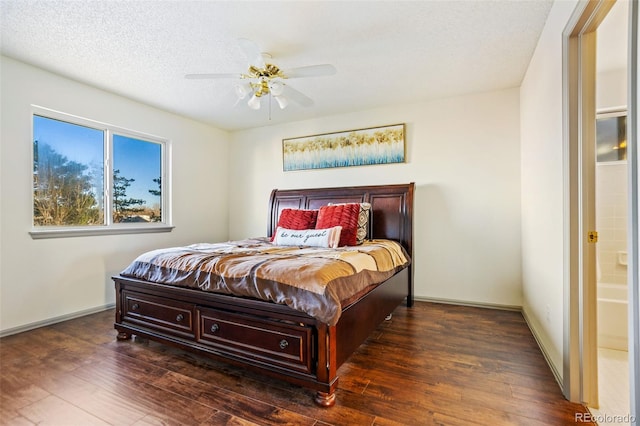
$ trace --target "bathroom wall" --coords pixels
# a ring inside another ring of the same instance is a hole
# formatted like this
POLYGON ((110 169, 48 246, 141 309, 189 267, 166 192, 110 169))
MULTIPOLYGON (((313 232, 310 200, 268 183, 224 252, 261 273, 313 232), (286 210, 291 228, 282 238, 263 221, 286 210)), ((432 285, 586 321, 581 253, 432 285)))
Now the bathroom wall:
MULTIPOLYGON (((627 220, 628 178, 626 160, 617 162, 597 163, 596 168, 596 227, 598 234, 597 254, 598 258, 598 282, 610 284, 626 284, 627 267, 618 263, 618 252, 627 252, 627 220)), ((627 51, 627 30, 620 22, 628 22, 628 2, 624 0, 616 3, 598 29, 596 62, 598 71, 596 81, 596 103, 598 112, 605 112, 613 110, 625 110, 627 106, 627 68, 625 51, 627 51)))
MULTIPOLYGON (((627 292, 627 211, 628 197, 627 190, 628 186, 627 161, 596 163, 596 228, 598 232, 597 256, 598 260, 598 282, 597 286, 598 308, 598 347, 624 351, 628 351, 628 328, 627 319, 628 311, 627 292)), ((608 401, 610 397, 605 394, 603 398, 608 401)))
POLYGON ((618 254, 622 252, 626 253, 627 247, 627 194, 628 182, 626 161, 600 163, 596 164, 596 228, 598 232, 598 242, 597 246, 599 267, 598 281, 603 283, 620 284, 627 284, 627 267, 621 264, 619 258, 623 258, 626 264, 626 256, 618 254))

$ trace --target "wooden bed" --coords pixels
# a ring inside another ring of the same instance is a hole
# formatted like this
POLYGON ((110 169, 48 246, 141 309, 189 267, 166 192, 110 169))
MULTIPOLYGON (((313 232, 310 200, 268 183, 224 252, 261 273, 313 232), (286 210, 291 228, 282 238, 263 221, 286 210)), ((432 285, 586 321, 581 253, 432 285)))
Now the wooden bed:
MULTIPOLYGON (((329 407, 335 404, 335 393, 338 383, 337 370, 383 320, 404 300, 409 308, 413 305, 413 276, 411 263, 358 300, 343 308, 339 321, 335 326, 330 326, 287 306, 269 302, 165 285, 121 276, 114 276, 116 292, 116 314, 114 327, 119 331, 118 340, 128 340, 133 335, 151 339, 248 368, 316 391, 315 401, 319 406, 329 407)), ((396 239, 413 259, 412 229, 414 183, 396 185, 290 190, 273 190, 269 201, 268 236, 275 232, 279 214, 285 208, 316 209, 329 203, 368 202, 373 206, 369 224, 369 238, 396 239)))

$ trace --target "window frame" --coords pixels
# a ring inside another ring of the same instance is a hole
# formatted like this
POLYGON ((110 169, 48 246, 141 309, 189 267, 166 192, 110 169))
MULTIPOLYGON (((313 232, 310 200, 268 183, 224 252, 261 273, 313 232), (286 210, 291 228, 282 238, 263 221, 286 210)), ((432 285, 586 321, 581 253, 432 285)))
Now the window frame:
MULTIPOLYGON (((628 129, 628 112, 627 108, 610 108, 600 109, 596 111, 596 122, 601 119, 617 118, 622 117, 627 117, 627 128, 625 129, 628 141, 629 136, 628 129)), ((609 164, 626 164, 627 160, 625 159, 616 160, 600 161, 597 160, 597 132, 596 135, 596 164, 602 165, 609 164)), ((629 155, 628 148, 627 150, 627 155, 629 155)))
POLYGON ((165 138, 116 126, 34 105, 32 105, 30 116, 30 147, 31 171, 29 175, 31 192, 31 229, 28 234, 34 239, 104 235, 171 232, 173 228, 171 217, 171 141, 165 138), (104 225, 76 226, 34 226, 34 217, 33 164, 34 160, 33 146, 34 139, 34 115, 102 131, 104 135, 103 144, 103 171, 104 225), (146 142, 160 144, 161 150, 161 222, 139 223, 113 223, 113 139, 114 135, 137 139, 146 142))

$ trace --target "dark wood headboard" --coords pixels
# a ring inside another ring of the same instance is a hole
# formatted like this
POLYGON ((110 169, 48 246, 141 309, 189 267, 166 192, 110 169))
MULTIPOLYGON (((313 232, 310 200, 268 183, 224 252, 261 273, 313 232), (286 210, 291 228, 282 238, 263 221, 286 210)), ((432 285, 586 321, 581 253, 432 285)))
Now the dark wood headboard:
POLYGON ((269 213, 267 235, 271 236, 275 232, 280 212, 285 208, 308 209, 317 209, 330 203, 367 202, 372 205, 372 213, 370 217, 368 238, 379 238, 395 240, 400 242, 413 260, 413 203, 414 183, 388 185, 327 188, 299 189, 282 190, 274 189, 271 194, 269 205, 269 213))
MULTIPOLYGON (((284 208, 307 209, 317 209, 330 203, 369 202, 372 206, 372 212, 369 223, 368 238, 377 238, 395 240, 401 243, 413 261, 413 206, 414 183, 372 186, 301 189, 280 190, 274 189, 270 195, 267 235, 271 236, 275 232, 280 213, 284 208)), ((407 300, 407 306, 412 306, 414 292, 413 263, 409 267, 409 278, 407 300)))

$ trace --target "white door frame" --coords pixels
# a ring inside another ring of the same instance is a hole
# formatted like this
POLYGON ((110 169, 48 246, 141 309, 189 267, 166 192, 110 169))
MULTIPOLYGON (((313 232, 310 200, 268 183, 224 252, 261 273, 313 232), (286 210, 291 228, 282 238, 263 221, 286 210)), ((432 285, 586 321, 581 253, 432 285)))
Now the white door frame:
POLYGON ((580 1, 563 32, 563 43, 564 179, 565 221, 564 252, 565 256, 564 291, 566 303, 564 323, 563 364, 563 392, 569 400, 587 404, 593 407, 598 407, 597 360, 597 336, 596 245, 589 240, 588 233, 595 230, 595 136, 596 114, 596 30, 615 2, 610 0, 580 1))
POLYGON ((629 200, 629 234, 628 251, 629 255, 628 270, 629 304, 629 368, 630 390, 630 415, 633 419, 631 425, 640 425, 640 263, 640 228, 639 224, 640 154, 639 136, 640 128, 640 107, 638 103, 640 96, 640 67, 638 63, 640 56, 640 6, 638 1, 631 1, 629 15, 629 40, 628 117, 627 123, 628 129, 627 145, 630 195, 629 200))

